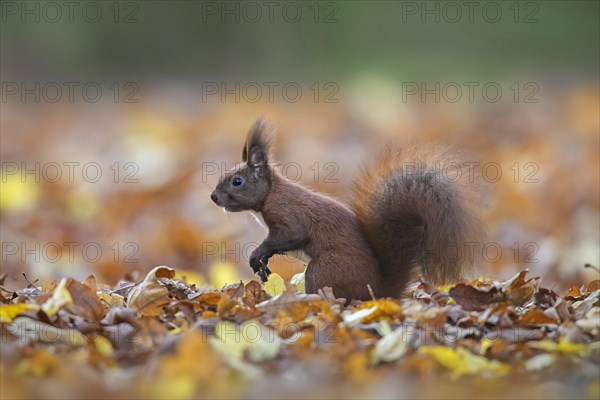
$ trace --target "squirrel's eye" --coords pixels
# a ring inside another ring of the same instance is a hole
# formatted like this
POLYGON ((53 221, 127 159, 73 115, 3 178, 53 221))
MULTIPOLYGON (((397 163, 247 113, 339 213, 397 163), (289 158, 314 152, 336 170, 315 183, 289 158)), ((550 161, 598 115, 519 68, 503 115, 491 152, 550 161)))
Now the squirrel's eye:
POLYGON ((232 185, 235 186, 239 186, 243 184, 244 182, 243 178, 238 176, 239 177, 235 177, 232 181, 232 185))

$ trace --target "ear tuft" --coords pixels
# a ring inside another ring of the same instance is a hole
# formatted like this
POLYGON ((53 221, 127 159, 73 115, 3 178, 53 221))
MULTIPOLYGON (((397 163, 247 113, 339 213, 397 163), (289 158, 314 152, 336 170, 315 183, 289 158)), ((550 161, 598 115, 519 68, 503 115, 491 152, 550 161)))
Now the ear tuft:
POLYGON ((271 157, 271 150, 273 139, 273 133, 271 128, 266 119, 261 117, 254 122, 248 133, 242 156, 242 161, 254 164, 260 163, 265 167, 271 157))

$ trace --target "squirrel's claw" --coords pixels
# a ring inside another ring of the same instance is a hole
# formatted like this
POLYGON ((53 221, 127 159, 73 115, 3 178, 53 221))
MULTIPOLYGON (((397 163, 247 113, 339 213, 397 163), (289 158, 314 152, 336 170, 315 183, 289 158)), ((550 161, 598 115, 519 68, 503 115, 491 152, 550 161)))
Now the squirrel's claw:
POLYGON ((258 271, 258 274, 260 278, 262 283, 266 283, 268 280, 268 275, 266 271, 267 270, 262 269, 258 271))
POLYGON ((259 269, 258 274, 261 279, 262 283, 266 283, 268 280, 268 275, 272 274, 271 273, 271 271, 267 266, 263 264, 263 266, 259 269))
POLYGON ((261 260, 261 264, 262 264, 261 268, 259 270, 259 274, 261 277, 262 282, 264 283, 268 281, 268 276, 272 273, 269 267, 268 266, 266 261, 261 260))
POLYGON ((267 264, 265 258, 261 259, 253 258, 250 260, 250 264, 252 268, 254 273, 258 275, 263 283, 267 282, 268 280, 268 276, 272 273, 267 264))
POLYGON ((257 273, 263 268, 263 264, 256 258, 251 258, 250 261, 250 265, 252 269, 255 274, 257 273))

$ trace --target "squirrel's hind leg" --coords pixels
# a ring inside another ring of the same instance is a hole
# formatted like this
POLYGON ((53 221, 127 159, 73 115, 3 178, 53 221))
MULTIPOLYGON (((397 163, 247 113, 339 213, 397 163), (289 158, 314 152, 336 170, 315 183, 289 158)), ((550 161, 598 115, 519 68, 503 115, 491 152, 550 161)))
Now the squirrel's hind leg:
POLYGON ((347 303, 353 300, 368 300, 372 299, 370 287, 376 291, 378 290, 377 283, 371 284, 365 278, 360 276, 356 277, 344 270, 345 266, 341 263, 337 262, 331 257, 318 257, 311 260, 306 268, 305 277, 305 283, 306 293, 315 294, 321 289, 325 287, 331 287, 336 298, 345 298, 347 303))

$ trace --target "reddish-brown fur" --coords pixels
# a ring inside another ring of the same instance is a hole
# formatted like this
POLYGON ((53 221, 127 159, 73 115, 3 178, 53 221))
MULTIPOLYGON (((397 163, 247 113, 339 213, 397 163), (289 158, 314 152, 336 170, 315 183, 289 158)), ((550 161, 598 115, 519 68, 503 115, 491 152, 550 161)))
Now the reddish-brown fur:
POLYGON ((224 176, 211 196, 216 203, 230 211, 253 210, 261 213, 269 230, 268 236, 251 256, 250 265, 265 282, 270 272, 267 263, 271 255, 297 250, 303 250, 311 259, 307 267, 305 279, 307 292, 314 293, 326 286, 332 287, 335 295, 348 299, 369 299, 371 295, 399 297, 413 274, 420 269, 426 280, 438 284, 456 280, 477 261, 476 252, 466 251, 474 243, 481 243, 485 233, 476 208, 479 200, 473 187, 472 171, 445 150, 431 147, 412 147, 401 150, 386 149, 373 167, 364 169, 360 178, 355 181, 355 199, 351 207, 288 180, 269 166, 272 136, 264 121, 258 120, 249 131, 241 159, 246 163, 224 176), (457 257, 449 257, 454 247, 462 250, 457 257))
POLYGON ((370 298, 367 284, 376 293, 380 293, 381 277, 377 259, 363 235, 353 212, 348 207, 329 197, 313 192, 282 177, 278 172, 273 177, 273 186, 260 209, 265 222, 269 229, 269 237, 276 238, 296 237, 306 241, 302 249, 311 259, 306 270, 305 281, 307 293, 316 293, 318 289, 327 286, 332 287, 336 296, 348 299, 366 299, 370 298))

